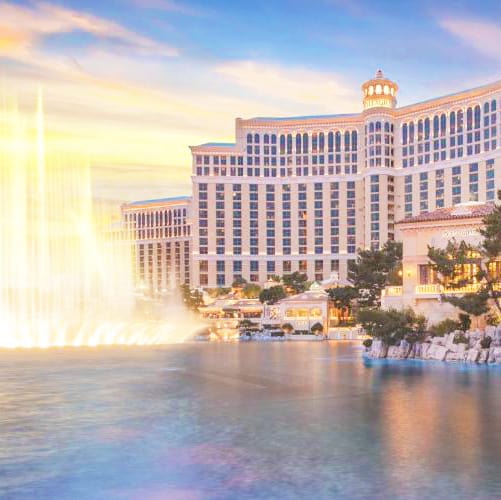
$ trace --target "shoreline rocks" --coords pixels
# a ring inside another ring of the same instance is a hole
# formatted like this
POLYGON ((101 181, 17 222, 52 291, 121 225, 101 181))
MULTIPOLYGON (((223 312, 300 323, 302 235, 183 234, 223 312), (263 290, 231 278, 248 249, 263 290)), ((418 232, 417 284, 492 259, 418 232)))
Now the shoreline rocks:
POLYGON ((366 349, 365 356, 371 359, 415 359, 483 364, 501 364, 501 326, 487 326, 485 331, 475 330, 465 332, 455 331, 441 337, 429 337, 425 341, 412 344, 403 339, 398 345, 387 346, 380 339, 373 339, 372 345, 366 349), (487 337, 491 337, 490 347, 482 347, 483 340, 487 337), (468 343, 454 341, 457 336, 460 341, 466 339, 468 343))

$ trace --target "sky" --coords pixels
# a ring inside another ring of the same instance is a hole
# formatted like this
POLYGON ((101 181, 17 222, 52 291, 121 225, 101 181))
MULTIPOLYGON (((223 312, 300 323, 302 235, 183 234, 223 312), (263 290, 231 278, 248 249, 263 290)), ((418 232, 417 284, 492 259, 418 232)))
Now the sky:
POLYGON ((62 151, 85 156, 93 167, 95 196, 124 201, 190 193, 191 158, 188 146, 212 141, 233 142, 236 117, 304 115, 355 112, 362 110, 360 85, 380 68, 400 85, 399 106, 469 88, 501 79, 501 2, 492 0, 395 1, 341 0, 195 0, 134 0, 0 1, 0 95, 16 95, 23 110, 34 108, 38 88, 43 91, 48 132, 51 142, 62 151))

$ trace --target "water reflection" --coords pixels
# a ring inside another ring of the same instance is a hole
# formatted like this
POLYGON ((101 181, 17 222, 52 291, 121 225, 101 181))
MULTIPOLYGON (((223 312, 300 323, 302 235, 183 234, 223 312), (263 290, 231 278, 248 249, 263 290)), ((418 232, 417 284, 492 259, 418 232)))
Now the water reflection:
POLYGON ((196 344, 159 348, 0 353, 0 497, 27 498, 168 498, 199 499, 267 498, 495 498, 501 485, 497 472, 501 463, 501 397, 497 388, 501 381, 501 370, 495 367, 474 367, 437 363, 376 361, 364 364, 359 347, 348 343, 297 343, 196 344))

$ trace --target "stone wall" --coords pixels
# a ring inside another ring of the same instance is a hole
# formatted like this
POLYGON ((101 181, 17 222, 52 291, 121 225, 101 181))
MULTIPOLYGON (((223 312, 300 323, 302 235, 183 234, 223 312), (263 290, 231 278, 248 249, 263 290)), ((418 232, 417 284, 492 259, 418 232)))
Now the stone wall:
POLYGON ((501 325, 496 327, 488 326, 485 331, 475 330, 466 332, 468 343, 454 343, 455 336, 464 333, 458 331, 452 332, 442 337, 430 337, 425 342, 412 344, 404 340, 397 346, 385 346, 381 340, 374 339, 371 347, 366 350, 365 356, 372 359, 388 358, 393 359, 414 359, 448 361, 459 361, 475 363, 494 363, 501 364, 501 325), (486 336, 490 336, 492 340, 489 348, 481 348, 481 342, 486 336))

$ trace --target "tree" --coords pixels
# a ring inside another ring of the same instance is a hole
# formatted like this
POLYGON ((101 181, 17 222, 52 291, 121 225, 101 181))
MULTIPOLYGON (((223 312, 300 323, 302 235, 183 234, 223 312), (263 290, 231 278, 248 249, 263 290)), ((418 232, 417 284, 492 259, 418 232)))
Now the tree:
POLYGON ((291 274, 287 274, 282 277, 282 282, 285 288, 292 293, 296 294, 301 293, 305 291, 307 287, 307 283, 308 279, 306 274, 300 273, 299 271, 295 271, 295 272, 291 274))
POLYGON ((311 332, 316 335, 318 335, 322 334, 324 329, 323 325, 319 322, 318 322, 311 326, 311 332))
POLYGON ((351 310, 352 301, 358 297, 358 291, 356 288, 349 286, 345 286, 343 287, 337 287, 329 288, 327 291, 328 294, 338 312, 338 323, 341 324, 345 321, 351 310))
POLYGON ((247 283, 247 282, 243 277, 239 276, 235 278, 231 286, 233 287, 231 288, 243 288, 247 283))
POLYGON ((194 311, 198 311, 198 308, 204 305, 203 296, 202 292, 197 289, 192 290, 186 282, 180 286, 183 302, 188 309, 194 311))
POLYGON ((248 299, 257 298, 259 297, 261 291, 261 287, 253 283, 249 283, 244 286, 243 291, 243 296, 248 299))
MULTIPOLYGON (((482 222, 483 226, 478 230, 483 239, 479 245, 475 245, 461 241, 451 240, 443 250, 428 245, 428 257, 432 268, 437 274, 438 283, 446 290, 462 292, 463 287, 472 290, 465 293, 451 295, 446 293, 442 293, 442 299, 458 308, 468 315, 479 316, 486 314, 490 309, 490 303, 493 303, 497 310, 498 315, 501 315, 501 305, 500 276, 496 269, 496 263, 501 257, 501 205, 495 205, 492 212, 484 217, 482 222)), ((501 200, 501 190, 497 197, 501 200)))
POLYGON ((391 310, 373 309, 361 309, 357 315, 357 319, 369 336, 382 340, 385 345, 394 345, 404 339, 411 343, 413 343, 424 340, 426 333, 426 318, 421 315, 416 315, 412 309, 408 308, 403 310, 389 309, 391 310))
POLYGON ((390 240, 380 249, 359 250, 356 261, 351 264, 348 271, 348 277, 358 291, 358 299, 360 304, 366 307, 375 307, 380 305, 382 290, 389 285, 402 285, 401 271, 402 267, 402 243, 390 240))
POLYGON ((290 323, 284 323, 281 327, 282 331, 287 334, 291 334, 294 330, 294 328, 292 324, 290 323))
POLYGON ((282 286, 275 286, 262 290, 259 294, 259 298, 260 302, 269 305, 274 304, 287 296, 286 292, 282 286))

